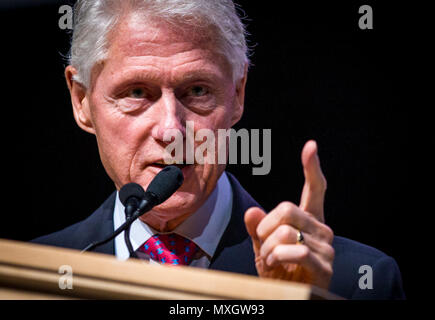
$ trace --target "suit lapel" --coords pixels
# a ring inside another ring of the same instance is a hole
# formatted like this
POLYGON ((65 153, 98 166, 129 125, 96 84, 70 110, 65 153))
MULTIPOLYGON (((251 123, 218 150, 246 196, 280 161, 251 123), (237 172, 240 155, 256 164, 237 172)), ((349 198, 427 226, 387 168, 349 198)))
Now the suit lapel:
POLYGON ((259 204, 244 190, 235 177, 227 173, 233 192, 233 205, 231 217, 228 225, 219 243, 215 253, 212 259, 209 267, 210 269, 256 275, 257 273, 255 266, 255 257, 253 251, 251 239, 246 229, 244 222, 244 214, 247 209, 253 206, 259 206, 259 204))
MULTIPOLYGON (((113 192, 105 202, 83 223, 81 223, 79 229, 76 231, 83 236, 80 240, 80 244, 81 248, 86 247, 90 243, 103 240, 108 237, 113 233, 114 229, 113 214, 115 202, 116 192, 113 192)), ((107 243, 96 248, 94 251, 95 252, 110 254, 115 255, 114 245, 114 241, 112 240, 107 243)))
MULTIPOLYGON (((113 215, 115 203, 116 191, 110 197, 106 205, 103 205, 101 209, 102 211, 102 222, 100 234, 98 239, 104 239, 111 235, 114 230, 114 226, 113 215)), ((114 255, 115 253, 114 244, 114 240, 112 240, 107 243, 95 249, 96 252, 111 254, 114 255)))

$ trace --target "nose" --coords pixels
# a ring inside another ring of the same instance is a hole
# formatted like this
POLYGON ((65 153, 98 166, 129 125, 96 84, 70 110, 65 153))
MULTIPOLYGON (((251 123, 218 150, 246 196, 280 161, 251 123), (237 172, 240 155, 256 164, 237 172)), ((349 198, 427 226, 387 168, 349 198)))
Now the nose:
POLYGON ((173 130, 180 131, 184 139, 186 134, 185 123, 185 114, 184 107, 178 100, 173 92, 168 90, 162 92, 160 99, 154 104, 155 114, 157 120, 152 130, 152 135, 154 139, 165 144, 169 144, 171 140, 165 142, 165 132, 168 138, 169 137, 173 136, 173 130))

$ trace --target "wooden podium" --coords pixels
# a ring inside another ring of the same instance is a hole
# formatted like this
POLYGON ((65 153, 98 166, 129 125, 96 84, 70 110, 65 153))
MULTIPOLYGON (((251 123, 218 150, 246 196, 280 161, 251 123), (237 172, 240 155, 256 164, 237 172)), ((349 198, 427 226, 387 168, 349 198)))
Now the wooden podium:
POLYGON ((284 300, 335 299, 339 297, 320 289, 307 285, 293 282, 261 279, 257 277, 226 272, 179 266, 151 265, 145 261, 137 260, 120 261, 113 256, 95 253, 80 253, 80 251, 0 239, 0 299, 177 299, 188 300, 211 299, 241 299, 256 300, 275 299, 284 300))

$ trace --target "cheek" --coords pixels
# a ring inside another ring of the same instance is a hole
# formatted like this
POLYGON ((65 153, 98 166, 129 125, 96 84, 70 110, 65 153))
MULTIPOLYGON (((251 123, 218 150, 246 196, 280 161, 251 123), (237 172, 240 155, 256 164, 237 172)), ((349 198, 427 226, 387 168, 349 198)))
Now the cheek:
POLYGON ((133 149, 142 141, 144 137, 150 134, 151 130, 150 125, 152 121, 145 116, 136 116, 125 113, 119 105, 117 101, 102 98, 95 101, 93 112, 93 119, 95 119, 95 125, 98 136, 112 145, 112 148, 128 148, 133 149))
MULTIPOLYGON (((214 143, 214 157, 208 154, 204 146, 201 150, 205 150, 203 157, 204 164, 198 167, 199 174, 203 183, 203 188, 208 188, 216 182, 221 173, 225 170, 226 164, 219 160, 219 153, 224 152, 226 156, 228 153, 228 148, 227 139, 225 138, 223 149, 220 149, 219 139, 219 134, 218 130, 221 129, 228 130, 231 126, 231 117, 227 116, 231 113, 224 108, 221 108, 213 114, 213 117, 207 117, 195 123, 195 138, 199 130, 206 129, 213 131, 214 143), (213 157, 214 161, 211 160, 213 157)), ((195 141, 195 149, 202 146, 207 143, 208 140, 204 139, 205 140, 195 141)), ((196 152, 194 156, 197 156, 196 152)))
POLYGON ((193 120, 195 123, 195 129, 209 129, 213 131, 217 131, 219 129, 229 129, 232 124, 232 118, 235 111, 233 105, 229 102, 226 104, 218 105, 212 113, 206 116, 201 117, 197 117, 193 120))
POLYGON ((111 104, 96 101, 93 110, 93 116, 97 139, 98 146, 101 160, 108 174, 117 185, 125 184, 130 181, 131 172, 130 172, 141 145, 145 140, 149 130, 146 126, 147 122, 121 113, 116 107, 111 104))
POLYGON ((94 108, 94 114, 96 134, 100 149, 105 152, 111 152, 116 149, 123 150, 125 146, 125 141, 129 140, 130 133, 128 119, 126 119, 113 110, 112 105, 102 104, 96 104, 94 108))

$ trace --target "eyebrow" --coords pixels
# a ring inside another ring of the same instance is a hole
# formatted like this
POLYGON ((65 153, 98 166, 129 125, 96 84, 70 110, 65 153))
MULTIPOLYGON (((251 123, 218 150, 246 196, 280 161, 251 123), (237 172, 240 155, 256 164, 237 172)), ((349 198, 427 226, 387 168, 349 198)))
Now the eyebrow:
MULTIPOLYGON (((170 80, 171 83, 178 85, 184 82, 204 81, 209 82, 217 83, 223 80, 224 75, 220 72, 215 72, 217 71, 204 68, 206 69, 193 70, 189 70, 179 75, 177 75, 170 80)), ((155 71, 149 68, 140 69, 132 70, 125 72, 120 78, 120 82, 129 81, 134 81, 143 82, 141 81, 151 82, 156 84, 162 81, 159 71, 155 71)))
POLYGON ((173 79, 175 83, 187 82, 191 82, 199 80, 203 80, 211 82, 218 82, 222 80, 223 79, 223 75, 210 70, 190 70, 192 71, 188 71, 180 76, 181 77, 176 77, 173 79))

